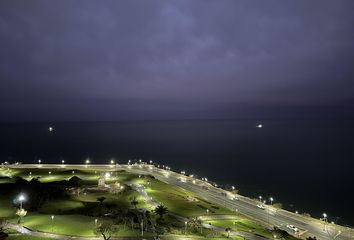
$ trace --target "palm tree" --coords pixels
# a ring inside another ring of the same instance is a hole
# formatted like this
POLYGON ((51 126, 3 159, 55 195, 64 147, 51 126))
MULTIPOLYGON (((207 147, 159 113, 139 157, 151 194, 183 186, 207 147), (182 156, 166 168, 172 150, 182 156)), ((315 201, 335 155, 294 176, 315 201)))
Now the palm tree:
POLYGON ((158 215, 159 215, 159 219, 163 219, 163 216, 168 213, 168 210, 166 206, 165 208, 165 206, 161 204, 159 205, 154 209, 154 213, 158 215))

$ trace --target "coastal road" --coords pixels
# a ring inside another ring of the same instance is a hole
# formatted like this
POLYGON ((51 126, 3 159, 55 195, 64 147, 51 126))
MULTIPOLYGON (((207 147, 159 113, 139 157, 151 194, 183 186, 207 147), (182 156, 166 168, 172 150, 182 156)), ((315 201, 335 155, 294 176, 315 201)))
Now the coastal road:
POLYGON ((21 164, 17 165, 8 165, 9 168, 37 168, 80 169, 85 170, 90 169, 104 170, 108 171, 125 169, 130 172, 141 174, 150 174, 160 181, 180 187, 197 195, 209 202, 220 205, 226 208, 248 217, 267 227, 271 227, 275 226, 289 232, 293 231, 285 226, 289 224, 296 226, 300 231, 296 235, 303 238, 310 236, 316 236, 317 239, 332 239, 345 240, 354 239, 353 230, 345 227, 333 224, 324 224, 324 222, 310 217, 307 217, 284 210, 274 208, 268 205, 264 205, 265 209, 257 207, 260 202, 241 195, 237 195, 238 200, 234 200, 230 197, 232 193, 226 191, 208 184, 204 181, 153 166, 148 164, 128 165, 94 165, 54 164, 21 164), (208 189, 203 188, 203 186, 208 185, 208 189))

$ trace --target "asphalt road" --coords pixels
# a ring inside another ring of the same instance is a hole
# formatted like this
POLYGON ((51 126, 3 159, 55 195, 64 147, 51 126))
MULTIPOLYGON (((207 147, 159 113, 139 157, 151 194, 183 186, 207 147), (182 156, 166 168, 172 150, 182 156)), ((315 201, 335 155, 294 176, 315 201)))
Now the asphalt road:
POLYGON ((152 175, 157 179, 166 183, 178 186, 196 194, 207 201, 212 203, 217 204, 234 211, 246 216, 253 219, 265 226, 271 227, 276 226, 281 229, 291 232, 285 225, 289 224, 293 225, 299 229, 300 237, 304 238, 310 236, 315 236, 319 239, 332 239, 345 240, 354 239, 354 230, 342 226, 331 224, 326 224, 322 221, 290 212, 285 210, 273 208, 273 207, 265 204, 265 209, 257 208, 258 201, 237 194, 238 200, 231 199, 231 193, 219 188, 209 185, 207 190, 201 186, 207 184, 203 181, 170 171, 162 169, 149 165, 76 165, 72 164, 68 165, 56 164, 21 164, 19 165, 9 165, 10 168, 44 168, 93 169, 97 169, 109 171, 123 169, 140 174, 148 174, 152 175))

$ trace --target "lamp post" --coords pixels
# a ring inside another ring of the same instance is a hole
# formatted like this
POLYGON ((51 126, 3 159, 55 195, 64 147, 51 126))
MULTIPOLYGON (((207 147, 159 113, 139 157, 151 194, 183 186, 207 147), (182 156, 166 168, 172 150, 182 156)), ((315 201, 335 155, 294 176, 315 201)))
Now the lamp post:
POLYGON ((273 197, 270 197, 270 202, 272 207, 273 199, 274 201, 273 197))
POLYGON ((185 236, 187 233, 187 221, 183 222, 185 223, 185 236))
POLYGON ((262 196, 259 196, 259 201, 262 202, 262 196))
POLYGON ((20 209, 24 208, 23 207, 23 201, 25 201, 25 196, 22 194, 20 194, 18 198, 18 199, 20 202, 20 209))
POLYGON ((53 233, 53 225, 54 215, 52 215, 51 218, 51 230, 53 233))
POLYGON ((327 219, 327 214, 325 213, 323 213, 323 217, 324 225, 323 231, 327 230, 326 229, 327 219))
POLYGON ((95 219, 94 223, 95 221, 95 227, 97 227, 98 219, 95 219))

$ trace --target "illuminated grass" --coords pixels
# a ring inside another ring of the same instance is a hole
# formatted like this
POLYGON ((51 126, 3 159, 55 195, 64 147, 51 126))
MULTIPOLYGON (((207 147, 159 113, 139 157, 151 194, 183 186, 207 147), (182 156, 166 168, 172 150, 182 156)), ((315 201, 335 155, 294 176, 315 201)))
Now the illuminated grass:
POLYGON ((207 202, 199 198, 195 195, 183 189, 167 184, 161 182, 156 180, 151 180, 151 186, 147 186, 146 190, 149 195, 155 200, 163 204, 167 207, 169 211, 175 213, 179 215, 188 217, 206 215, 206 209, 209 209, 209 214, 231 214, 231 211, 219 206, 207 202), (199 201, 189 201, 186 196, 191 196, 199 201))
MULTIPOLYGON (((23 225, 30 228, 35 229, 39 231, 58 234, 78 236, 88 237, 97 236, 95 232, 96 225, 95 222, 95 218, 86 216, 78 215, 55 215, 52 226, 51 221, 51 215, 34 214, 29 216, 25 217, 23 225)), ((128 226, 124 230, 122 225, 118 225, 118 231, 114 236, 120 236, 135 237, 140 236, 140 232, 138 229, 132 231, 128 226)), ((107 220, 98 219, 98 225, 103 221, 111 221, 107 220)), ((152 233, 145 233, 144 236, 152 236, 152 233)))
POLYGON ((51 215, 33 214, 25 217, 23 225, 30 228, 45 232, 51 232, 60 234, 82 236, 92 236, 96 234, 94 234, 95 224, 95 218, 79 215, 55 215, 52 226, 51 221, 51 215))
POLYGON ((272 236, 270 233, 261 226, 255 223, 250 220, 241 218, 242 219, 238 218, 237 219, 227 220, 214 220, 208 221, 206 222, 210 223, 215 226, 225 228, 229 228, 233 230, 238 231, 248 232, 252 231, 252 232, 262 236, 271 238, 272 236))

